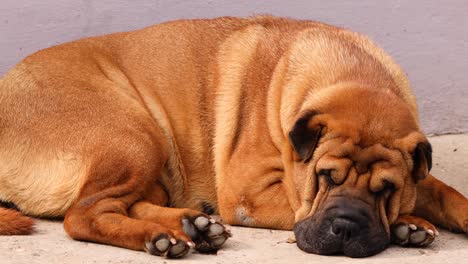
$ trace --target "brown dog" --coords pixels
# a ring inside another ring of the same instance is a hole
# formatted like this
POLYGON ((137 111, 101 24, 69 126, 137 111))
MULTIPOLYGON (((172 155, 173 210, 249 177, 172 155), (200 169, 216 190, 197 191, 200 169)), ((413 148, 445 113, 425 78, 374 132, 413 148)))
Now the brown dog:
MULTIPOLYGON (((65 229, 72 238, 114 245, 170 257, 184 256, 191 246, 202 252, 219 249, 229 235, 221 223, 210 218, 209 214, 219 213, 228 224, 294 230, 299 248, 309 252, 323 254, 343 253, 354 258, 371 255, 385 249, 393 235, 395 242, 404 245, 428 245, 437 232, 432 223, 455 231, 468 232, 468 199, 429 175, 431 164, 431 147, 419 126, 416 103, 406 76, 387 54, 362 35, 316 22, 269 17, 255 17, 250 19, 222 18, 210 20, 185 20, 162 24, 137 31, 85 39, 46 49, 28 57, 0 80, 0 199, 14 204, 26 215, 47 217, 64 216, 65 229)), ((23 234, 31 231, 31 220, 12 210, 2 209, 0 213, 0 234, 23 234)))

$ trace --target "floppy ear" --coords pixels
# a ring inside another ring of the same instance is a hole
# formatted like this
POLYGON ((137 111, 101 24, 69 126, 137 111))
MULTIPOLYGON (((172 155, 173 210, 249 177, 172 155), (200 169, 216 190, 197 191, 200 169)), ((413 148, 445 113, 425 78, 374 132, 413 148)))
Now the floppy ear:
POLYGON ((289 138, 292 145, 294 149, 301 159, 305 162, 309 161, 312 156, 314 151, 317 146, 321 134, 322 126, 318 125, 311 125, 310 122, 312 118, 317 113, 307 113, 296 121, 296 122, 289 134, 289 138))
POLYGON ((424 142, 426 143, 419 143, 416 147, 414 153, 412 154, 413 162, 413 169, 412 173, 413 177, 416 181, 424 179, 429 173, 432 167, 432 148, 429 142, 424 142))

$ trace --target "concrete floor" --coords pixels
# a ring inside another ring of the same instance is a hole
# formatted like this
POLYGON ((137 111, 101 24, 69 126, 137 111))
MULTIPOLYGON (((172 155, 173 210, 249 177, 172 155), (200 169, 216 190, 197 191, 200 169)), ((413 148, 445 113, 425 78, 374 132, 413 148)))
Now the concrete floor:
MULTIPOLYGON (((143 252, 138 252, 110 246, 74 241, 65 234, 61 222, 46 221, 42 220, 37 223, 37 232, 31 236, 7 236, 0 237, 0 263, 45 263, 49 264, 58 263, 191 263, 323 263, 396 263, 400 264, 409 263, 458 263, 467 263, 468 255, 468 236, 463 234, 453 234, 442 230, 440 235, 428 248, 404 248, 393 246, 378 255, 364 259, 354 259, 338 256, 320 256, 305 253, 298 249, 295 244, 290 244, 285 241, 292 236, 292 232, 235 227, 231 228, 233 236, 216 255, 203 255, 194 253, 181 260, 169 260, 155 257, 143 252)), ((433 137, 431 141, 434 149, 434 165, 432 173, 468 196, 468 134, 433 137)))

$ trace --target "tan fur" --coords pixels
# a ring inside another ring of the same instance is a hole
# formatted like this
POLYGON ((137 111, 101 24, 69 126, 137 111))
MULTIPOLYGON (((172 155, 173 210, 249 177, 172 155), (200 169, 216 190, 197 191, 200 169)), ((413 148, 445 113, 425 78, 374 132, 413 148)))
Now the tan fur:
POLYGON ((11 201, 19 205, 19 209, 26 214, 36 216, 46 216, 50 217, 63 216, 66 211, 78 197, 81 187, 86 179, 86 169, 81 160, 69 154, 67 155, 59 153, 52 156, 41 155, 32 162, 30 158, 23 154, 23 159, 20 154, 16 154, 12 151, 7 155, 3 155, 2 163, 0 163, 0 173, 3 177, 0 178, 0 184, 4 190, 0 194, 0 200, 7 201, 11 201), (23 190, 29 190, 25 193, 23 190))
POLYGON ((238 130, 240 110, 242 98, 243 81, 247 73, 247 66, 251 63, 257 47, 259 38, 264 38, 264 31, 263 27, 254 25, 236 33, 226 40, 220 48, 218 61, 219 67, 219 87, 216 106, 216 132, 214 140, 214 150, 216 179, 218 183, 223 181, 224 172, 233 149, 232 144, 238 130), (232 118, 225 118, 227 116, 232 118))
POLYGON ((19 212, 10 209, 0 208, 0 234, 5 235, 27 235, 33 232, 33 219, 30 218, 23 215, 19 212))
MULTIPOLYGON (((372 204, 388 235, 390 227, 399 217, 423 206, 416 199, 416 189, 426 203, 435 203, 438 190, 444 189, 448 199, 456 196, 460 205, 439 207, 445 214, 428 213, 428 217, 439 224, 458 230, 466 230, 467 214, 457 212, 457 208, 466 207, 466 198, 436 182, 416 185, 412 171, 415 166, 413 156, 417 144, 428 141, 420 129, 415 99, 405 74, 389 56, 363 35, 317 22, 260 16, 246 19, 228 17, 202 20, 183 20, 161 24, 135 31, 84 39, 43 50, 26 58, 0 80, 0 199, 15 203, 24 213, 37 216, 65 216, 65 230, 74 238, 141 250, 160 235, 170 235, 186 242, 190 240, 180 224, 181 218, 202 215, 201 210, 214 209, 230 224, 283 229, 291 229, 299 221, 322 214, 325 205, 334 201, 336 195, 340 194, 372 204), (318 113, 307 122, 307 128, 320 138, 309 162, 303 162, 291 144, 290 132, 301 117, 312 112, 318 113), (330 189, 317 170, 331 167, 335 170, 332 179, 340 184, 330 189), (390 181, 398 187, 393 195, 376 196, 386 181, 390 181)), ((12 227, 0 233, 22 232, 28 224, 20 224, 23 218, 8 211, 0 219, 12 227)), ((427 165, 416 172, 420 178, 428 174, 427 165)))

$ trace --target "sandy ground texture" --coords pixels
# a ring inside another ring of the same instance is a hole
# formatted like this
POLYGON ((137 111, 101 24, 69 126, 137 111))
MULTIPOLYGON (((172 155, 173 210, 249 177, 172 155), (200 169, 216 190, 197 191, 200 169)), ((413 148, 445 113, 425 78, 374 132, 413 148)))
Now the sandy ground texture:
MULTIPOLYGON (((320 256, 305 253, 298 249, 295 244, 287 243, 288 238, 292 236, 292 232, 263 229, 232 227, 233 236, 216 255, 203 255, 195 252, 179 260, 170 260, 157 257, 144 253, 110 246, 74 241, 67 236, 60 221, 51 221, 39 220, 37 226, 37 232, 30 236, 20 236, 0 237, 0 263, 45 263, 49 264, 56 263, 162 263, 166 264, 177 263, 219 263, 319 263, 323 264, 332 263, 395 263, 401 264, 408 263, 423 263, 427 264, 436 263, 468 263, 468 235, 454 234, 442 230, 440 235, 428 248, 405 248, 394 246, 375 256, 363 259, 355 259, 339 256, 320 256)), ((430 138, 434 149, 434 166, 432 173, 468 196, 468 134, 462 135, 449 135, 430 138)))

